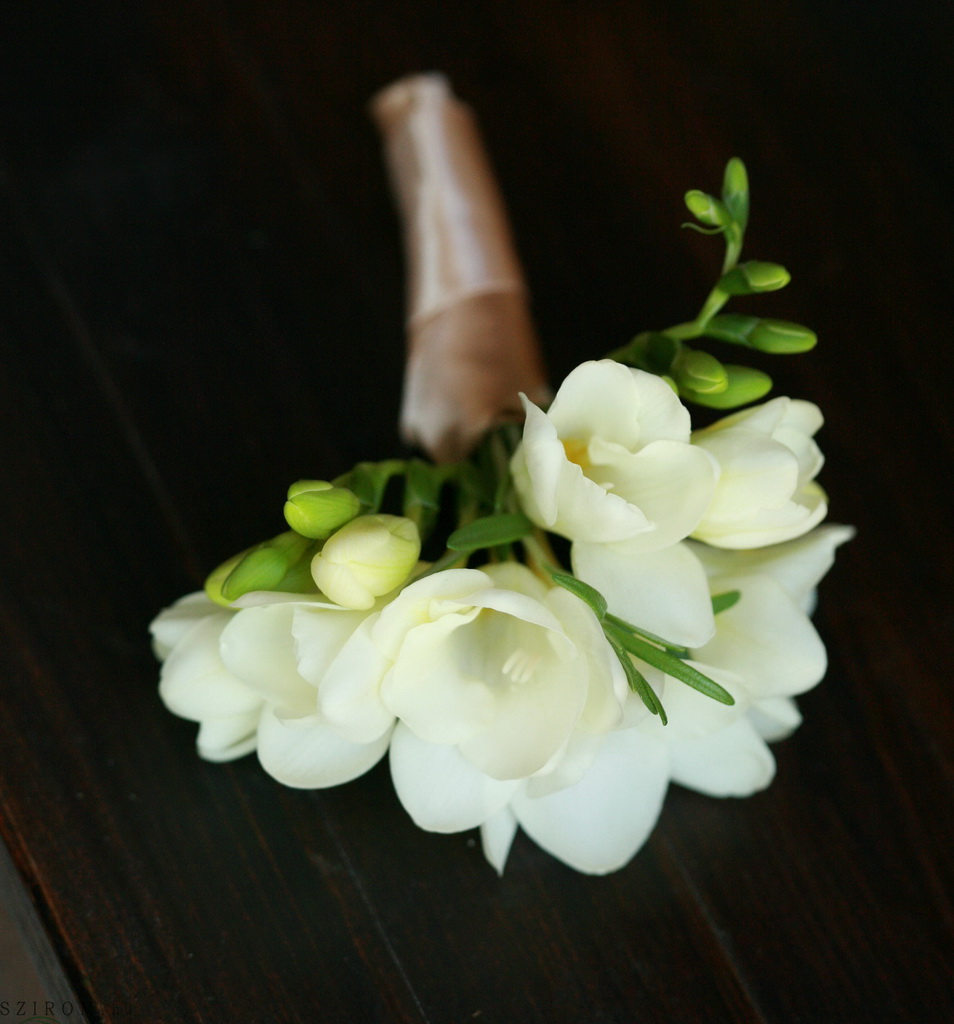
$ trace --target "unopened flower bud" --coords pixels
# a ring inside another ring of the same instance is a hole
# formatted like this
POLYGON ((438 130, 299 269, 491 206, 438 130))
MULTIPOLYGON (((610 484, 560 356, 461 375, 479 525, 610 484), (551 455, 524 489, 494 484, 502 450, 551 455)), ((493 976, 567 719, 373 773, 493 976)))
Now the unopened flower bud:
POLYGON ((336 487, 326 481, 301 481, 289 487, 289 495, 284 507, 285 520, 299 535, 314 539, 324 539, 359 514, 361 505, 356 495, 348 489, 336 487))
POLYGON ((727 164, 724 174, 723 185, 723 201, 732 217, 742 230, 746 228, 749 210, 749 188, 747 172, 744 163, 738 158, 732 158, 727 164))
POLYGON ((690 212, 702 223, 712 227, 723 227, 731 221, 731 217, 722 202, 710 195, 699 190, 690 190, 685 194, 684 201, 690 212))
POLYGON ((671 368, 678 387, 695 393, 716 394, 726 390, 728 383, 728 376, 724 367, 718 360, 707 352, 685 348, 671 368))
POLYGON ((331 601, 351 609, 367 609, 372 607, 376 598, 392 591, 407 579, 417 562, 420 551, 420 536, 416 525, 408 518, 382 514, 360 516, 352 520, 331 536, 312 561, 312 574, 318 587, 331 601))
POLYGON ((790 274, 785 268, 777 264, 759 261, 750 261, 737 266, 724 275, 719 282, 720 289, 730 295, 746 295, 777 290, 782 288, 790 282, 790 274))
POLYGON ((244 551, 233 556, 218 566, 207 578, 204 585, 205 592, 209 599, 221 606, 228 607, 232 602, 223 595, 223 586, 234 569, 242 560, 249 551, 244 551))
POLYGON ((796 323, 770 319, 764 319, 759 321, 750 335, 749 342, 752 347, 758 350, 775 354, 792 354, 804 352, 813 348, 817 342, 817 335, 808 328, 796 323))
POLYGON ((686 389, 681 389, 684 396, 701 405, 718 409, 729 409, 744 405, 763 397, 772 388, 772 380, 768 375, 754 368, 726 364, 724 368, 728 377, 726 389, 717 393, 708 393, 686 389))
POLYGON ((281 581, 290 565, 290 560, 286 551, 270 547, 258 547, 243 555, 221 585, 221 595, 226 601, 231 602, 252 591, 271 590, 281 581))

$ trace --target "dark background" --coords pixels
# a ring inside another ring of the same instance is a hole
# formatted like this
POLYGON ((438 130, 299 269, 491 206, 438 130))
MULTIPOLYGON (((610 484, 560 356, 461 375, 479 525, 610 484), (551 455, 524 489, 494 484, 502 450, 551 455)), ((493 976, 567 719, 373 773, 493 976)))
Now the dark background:
POLYGON ((937 1022, 950 1020, 951 654, 951 263, 950 17, 942 4, 873 3, 837 11, 813 2, 653 3, 319 4, 293 0, 40 3, 5 6, 0 22, 0 741, 0 815, 8 888, 52 996, 73 999, 90 1021, 647 1022, 937 1022), (366 101, 395 76, 442 69, 478 113, 510 210, 553 380, 645 330, 691 317, 717 273, 721 243, 680 229, 686 188, 716 189, 729 155, 747 160, 754 196, 746 256, 786 263, 794 284, 757 304, 760 313, 809 322, 822 339, 810 356, 763 362, 782 392, 822 406, 831 518, 860 528, 824 587, 816 622, 831 652, 826 682, 801 701, 806 724, 776 749, 779 776, 770 790, 744 801, 716 801, 673 787, 656 833, 627 869, 601 880, 577 875, 518 837, 503 881, 484 863, 474 837, 420 833, 396 803, 384 765, 350 786, 314 794, 280 788, 250 758, 222 767, 194 756, 194 728, 162 710, 145 631, 150 618, 231 553, 282 528, 281 505, 288 482, 394 454, 402 359, 403 271, 399 230, 366 101))

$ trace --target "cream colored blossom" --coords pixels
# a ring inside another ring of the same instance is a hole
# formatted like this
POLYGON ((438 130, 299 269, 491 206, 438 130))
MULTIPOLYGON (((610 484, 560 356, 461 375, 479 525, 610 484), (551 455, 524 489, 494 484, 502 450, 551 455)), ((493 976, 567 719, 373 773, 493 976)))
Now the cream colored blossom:
POLYGON ((417 526, 409 519, 393 515, 376 514, 361 516, 352 520, 330 537, 313 559, 312 573, 318 587, 331 601, 350 609, 370 609, 377 599, 404 583, 416 565, 420 551, 420 538, 417 526))
POLYGON ((514 455, 511 467, 517 492, 526 514, 538 525, 576 541, 608 542, 631 539, 642 552, 662 549, 684 538, 695 528, 710 503, 715 482, 715 465, 701 447, 690 446, 690 415, 666 383, 654 375, 607 360, 582 363, 567 376, 546 414, 524 398, 526 420, 522 443, 514 455))
POLYGON ((826 495, 814 480, 824 461, 813 437, 824 421, 818 408, 813 403, 781 397, 721 419, 710 427, 693 433, 693 445, 708 452, 720 466, 719 479, 710 505, 691 536, 714 546, 735 549, 756 548, 789 540, 808 532, 823 519, 827 511, 826 495))
POLYGON ((196 747, 200 756, 209 761, 229 761, 255 750, 257 726, 265 701, 230 671, 220 657, 220 641, 223 632, 234 619, 236 612, 221 608, 200 592, 188 595, 158 615, 150 626, 155 653, 163 662, 160 676, 159 693, 167 708, 178 716, 200 724, 196 747))
MULTIPOLYGON (((482 822, 481 836, 485 857, 502 873, 516 831, 521 827, 537 844, 578 871, 599 875, 622 867, 640 848, 654 828, 670 780, 712 796, 747 796, 768 786, 775 774, 775 760, 766 743, 786 737, 802 721, 793 697, 815 685, 826 671, 825 649, 805 611, 810 595, 831 564, 834 549, 854 533, 848 527, 824 527, 796 540, 757 551, 721 551, 694 543, 685 545, 706 570, 712 595, 738 588, 740 601, 717 615, 711 639, 692 650, 692 664, 727 688, 735 698, 734 706, 722 705, 643 663, 638 666, 664 702, 670 721, 665 727, 656 717, 631 713, 639 699, 630 695, 621 726, 599 740, 597 749, 576 781, 538 775, 516 786, 508 801, 482 822)), ((627 577, 624 569, 603 582, 612 607, 616 585, 627 577)))

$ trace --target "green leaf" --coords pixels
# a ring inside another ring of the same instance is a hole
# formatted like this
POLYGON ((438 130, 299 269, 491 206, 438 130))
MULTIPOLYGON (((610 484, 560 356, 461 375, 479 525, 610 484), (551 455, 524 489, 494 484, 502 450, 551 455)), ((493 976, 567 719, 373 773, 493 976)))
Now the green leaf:
POLYGON ((616 654, 625 673, 630 689, 638 695, 650 712, 659 716, 663 725, 668 724, 668 718, 661 702, 648 682, 635 666, 627 651, 617 635, 616 630, 611 627, 605 633, 607 639, 616 654))
POLYGON ((690 686, 705 695, 726 705, 734 705, 734 699, 723 687, 693 667, 666 651, 661 650, 639 636, 618 634, 618 638, 627 651, 649 664, 690 686))
POLYGON ((739 600, 742 593, 738 590, 733 590, 711 596, 713 613, 715 615, 734 606, 739 600))
POLYGON ((521 513, 507 513, 478 519, 453 532, 446 543, 449 549, 456 551, 468 552, 514 542, 528 535, 533 530, 533 525, 527 517, 521 513))
POLYGON ((689 658, 689 651, 686 647, 674 644, 642 628, 634 625, 612 614, 607 614, 606 619, 615 627, 627 635, 635 633, 647 640, 662 647, 678 658, 689 658))
POLYGON ((552 572, 551 577, 555 583, 572 593, 589 606, 597 616, 598 620, 602 621, 606 615, 608 605, 606 600, 601 593, 588 584, 572 575, 562 573, 552 572))

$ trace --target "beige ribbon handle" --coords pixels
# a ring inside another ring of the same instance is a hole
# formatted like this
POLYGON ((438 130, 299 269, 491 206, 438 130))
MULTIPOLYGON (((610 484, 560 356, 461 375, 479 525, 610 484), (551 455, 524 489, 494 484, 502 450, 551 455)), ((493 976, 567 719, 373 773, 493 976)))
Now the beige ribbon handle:
POLYGON ((408 268, 407 360, 400 424, 405 439, 422 447, 440 462, 464 458, 487 429, 501 421, 521 418, 520 391, 539 403, 550 397, 544 367, 529 314, 523 277, 514 249, 503 203, 471 111, 453 96, 445 77, 431 73, 402 79, 383 90, 372 101, 372 114, 382 133, 389 172, 402 217, 408 268))

